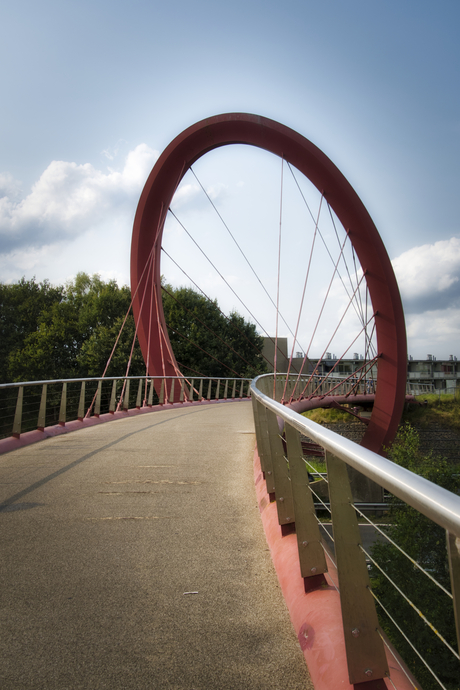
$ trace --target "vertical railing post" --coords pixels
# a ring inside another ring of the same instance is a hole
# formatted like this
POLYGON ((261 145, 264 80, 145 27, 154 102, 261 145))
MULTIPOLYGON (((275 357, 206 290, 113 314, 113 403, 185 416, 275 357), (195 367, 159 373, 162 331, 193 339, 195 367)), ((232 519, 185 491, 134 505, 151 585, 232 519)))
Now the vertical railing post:
POLYGON ((95 418, 100 416, 101 405, 102 385, 102 380, 99 380, 98 383, 96 397, 94 409, 94 414, 95 418))
POLYGON ((253 401, 257 411, 256 413, 258 421, 258 429, 256 426, 257 442, 257 447, 263 473, 266 484, 266 490, 268 494, 275 494, 275 484, 273 470, 272 459, 269 441, 268 428, 266 414, 266 408, 254 398, 253 401))
POLYGON ((460 538, 451 533, 446 532, 447 540, 447 545, 451 585, 451 589, 453 597, 453 605, 456 627, 458 648, 460 649, 460 538))
POLYGON ((65 426, 66 420, 66 413, 67 391, 67 382, 63 382, 62 387, 61 400, 60 405, 60 409, 58 423, 61 426, 65 426))
POLYGON ((212 383, 212 379, 209 379, 208 389, 207 394, 207 399, 208 401, 211 400, 211 393, 212 383))
POLYGON ((123 406, 123 410, 128 410, 129 408, 130 385, 130 379, 126 379, 125 392, 124 391, 123 406))
POLYGON ((136 402, 136 409, 140 409, 141 407, 142 401, 143 383, 143 379, 140 379, 139 382, 137 395, 136 402))
POLYGON ((46 425, 46 413, 47 391, 47 384, 45 383, 42 387, 42 391, 40 404, 38 417, 37 428, 38 430, 43 431, 46 425))
POLYGON ((164 404, 165 398, 165 380, 164 377, 161 381, 160 393, 159 400, 159 404, 162 405, 164 404))
POLYGON ((198 400, 201 401, 203 400, 203 394, 202 396, 203 390, 203 378, 201 378, 200 381, 199 391, 198 396, 198 400))
POLYGON ((242 379, 239 393, 239 397, 242 398, 243 396, 244 380, 243 381, 242 379))
POLYGON ((152 407, 153 405, 153 399, 154 385, 154 381, 153 377, 150 381, 149 391, 148 395, 148 399, 147 403, 148 407, 152 407))
POLYGON ((174 399, 175 383, 175 379, 171 379, 170 382, 170 392, 169 401, 172 405, 174 403, 174 399))
POLYGON ((220 391, 220 379, 218 379, 216 388, 215 399, 217 400, 219 399, 220 391))
POLYGON ((305 578, 316 576, 328 571, 324 551, 321 545, 321 537, 315 511, 313 497, 309 487, 308 473, 303 456, 301 444, 300 433, 291 426, 286 424, 285 431, 290 476, 295 515, 295 519, 301 576, 305 578))
POLYGON ((343 627, 350 685, 383 678, 389 673, 383 643, 377 631, 379 625, 374 601, 369 590, 370 585, 368 572, 364 554, 361 549, 361 540, 356 512, 353 506, 353 501, 346 463, 327 451, 326 457, 336 561, 338 570, 343 627))
POLYGON ((23 386, 18 386, 18 392, 15 411, 14 419, 13 423, 12 436, 16 438, 20 437, 22 425, 23 397, 23 386))
POLYGON ((233 382, 232 395, 232 399, 235 399, 236 391, 236 380, 235 378, 233 382))
POLYGON ((227 399, 228 389, 228 379, 225 380, 224 392, 223 399, 225 400, 227 399))
POLYGON ((183 378, 181 379, 180 380, 180 391, 179 400, 182 404, 184 401, 184 388, 185 382, 183 378))
POLYGON ((190 390, 188 396, 188 400, 191 402, 193 402, 194 396, 194 380, 193 378, 191 379, 190 390))
POLYGON ((112 385, 111 396, 109 406, 109 412, 110 414, 114 414, 116 407, 116 388, 117 382, 115 379, 112 383, 112 385))
POLYGON ((283 443, 280 435, 280 431, 276 414, 270 410, 266 409, 266 414, 268 433, 273 470, 275 487, 275 495, 278 514, 278 521, 281 526, 295 522, 293 497, 292 494, 291 481, 289 476, 288 465, 284 450, 283 443))
POLYGON ((83 421, 83 420, 85 416, 85 386, 86 382, 82 380, 81 386, 79 402, 77 417, 79 421, 83 421))

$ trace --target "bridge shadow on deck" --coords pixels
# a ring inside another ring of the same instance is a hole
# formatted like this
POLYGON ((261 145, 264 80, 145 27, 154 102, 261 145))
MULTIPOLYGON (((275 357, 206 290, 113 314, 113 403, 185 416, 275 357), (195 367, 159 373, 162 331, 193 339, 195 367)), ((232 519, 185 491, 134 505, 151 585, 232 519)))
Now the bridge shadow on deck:
POLYGON ((251 402, 236 403, 168 410, 122 419, 44 441, 0 456, 1 588, 0 686, 2 690, 83 688, 140 689, 297 689, 310 687, 308 673, 281 594, 262 527, 254 490, 252 460, 255 442, 251 402))

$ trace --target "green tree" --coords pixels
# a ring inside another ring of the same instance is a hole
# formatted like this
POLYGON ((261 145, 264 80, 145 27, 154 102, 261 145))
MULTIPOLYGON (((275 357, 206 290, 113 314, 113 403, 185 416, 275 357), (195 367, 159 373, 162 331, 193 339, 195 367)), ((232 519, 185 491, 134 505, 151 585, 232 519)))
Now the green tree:
MULTIPOLYGON (((89 276, 80 272, 75 279, 64 287, 57 289, 56 299, 44 304, 36 320, 35 329, 26 335, 19 347, 13 347, 8 354, 8 366, 9 380, 36 380, 79 377, 84 376, 100 376, 104 370, 131 300, 129 288, 125 287, 119 288, 115 281, 104 282, 98 275, 89 276)), ((121 375, 125 373, 134 334, 134 318, 129 315, 108 374, 121 375)), ((130 374, 135 375, 146 372, 138 345, 134 353, 130 374)))
POLYGON ((263 338, 257 334, 255 326, 234 311, 228 318, 223 315, 216 301, 210 301, 190 288, 173 288, 169 285, 163 285, 163 305, 166 322, 173 351, 180 367, 186 373, 193 373, 214 377, 230 377, 239 376, 251 378, 265 370, 264 360, 262 356, 263 338))
POLYGON ((23 349, 27 338, 37 330, 43 312, 51 308, 54 303, 61 301, 65 288, 51 286, 48 281, 36 282, 34 278, 27 281, 23 277, 19 282, 12 284, 0 284, 0 383, 6 383, 13 380, 13 374, 10 368, 10 362, 9 358, 11 353, 23 349))
MULTIPOLYGON (((454 615, 451 600, 397 549, 388 543, 376 543, 372 550, 372 557, 441 634, 453 648, 457 649, 454 615)), ((450 592, 450 580, 447 556, 445 531, 413 508, 393 497, 389 518, 391 525, 387 530, 389 537, 450 592)), ((371 575, 372 588, 390 614, 447 688, 458 690, 459 663, 418 614, 395 589, 384 575, 374 565, 371 575)), ((444 459, 421 453, 418 433, 407 423, 401 428, 389 453, 390 459, 400 465, 457 494, 460 488, 458 469, 444 459)), ((381 625, 425 690, 438 690, 439 685, 389 619, 378 606, 381 625)))

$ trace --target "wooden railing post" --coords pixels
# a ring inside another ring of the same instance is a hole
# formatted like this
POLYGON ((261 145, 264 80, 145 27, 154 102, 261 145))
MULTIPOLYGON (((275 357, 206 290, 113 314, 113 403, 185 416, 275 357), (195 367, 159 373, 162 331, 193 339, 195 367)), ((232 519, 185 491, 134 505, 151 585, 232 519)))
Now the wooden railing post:
POLYGON ((38 430, 43 431, 46 425, 46 413, 47 391, 47 384, 45 383, 42 387, 42 391, 40 404, 38 417, 37 428, 38 430))
POLYGON ((66 413, 67 391, 67 382, 63 382, 62 387, 61 399, 59 417, 58 424, 65 427, 66 419, 66 413))
POLYGON ((448 552, 451 587, 453 598, 453 606, 455 618, 458 648, 460 649, 460 538, 449 532, 446 532, 447 540, 447 548, 448 552))
POLYGON ((269 444, 273 470, 275 489, 275 495, 278 514, 278 521, 281 526, 295 522, 293 497, 292 494, 291 481, 289 476, 288 465, 284 450, 277 419, 276 414, 270 410, 266 410, 266 415, 269 444))
POLYGON ((304 578, 313 577, 328 571, 324 551, 321 545, 321 537, 315 511, 313 497, 309 487, 308 473, 303 456, 300 437, 300 433, 286 423, 285 431, 295 517, 296 530, 301 574, 304 578))
POLYGON ((346 463, 326 450, 326 457, 336 561, 339 575, 339 584, 343 626, 348 667, 349 679, 351 684, 384 678, 388 672, 388 667, 383 643, 377 631, 379 625, 374 601, 369 590, 370 584, 365 557, 361 549, 361 540, 356 512, 353 506, 353 501, 346 463))
POLYGON ((16 438, 20 438, 22 423, 23 399, 23 386, 18 386, 18 392, 15 411, 14 419, 13 423, 12 436, 16 438))

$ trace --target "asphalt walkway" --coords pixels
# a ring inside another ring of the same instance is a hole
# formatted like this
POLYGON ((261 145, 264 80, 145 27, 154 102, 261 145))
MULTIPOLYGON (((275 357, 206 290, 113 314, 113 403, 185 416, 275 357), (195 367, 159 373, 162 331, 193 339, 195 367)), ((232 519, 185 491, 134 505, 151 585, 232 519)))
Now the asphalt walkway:
POLYGON ((262 529, 253 482, 252 458, 255 441, 250 402, 237 402, 158 411, 70 433, 0 456, 0 600, 0 687, 4 690, 129 689, 220 690, 304 690, 311 687, 306 666, 285 606, 262 529))

